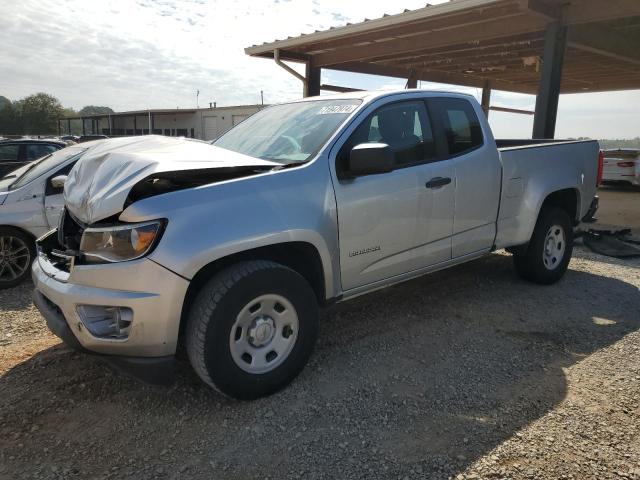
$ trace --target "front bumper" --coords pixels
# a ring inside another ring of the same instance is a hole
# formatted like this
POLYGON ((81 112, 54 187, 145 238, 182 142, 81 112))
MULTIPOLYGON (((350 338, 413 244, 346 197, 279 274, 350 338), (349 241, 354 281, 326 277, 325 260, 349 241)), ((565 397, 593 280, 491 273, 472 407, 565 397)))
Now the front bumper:
MULTIPOLYGON (((163 385, 170 384, 174 378, 175 363, 173 355, 161 357, 136 357, 122 356, 100 355, 101 359, 105 360, 109 365, 124 373, 132 375, 149 383, 163 385)), ((76 350, 92 353, 82 347, 77 338, 71 330, 59 308, 38 291, 34 289, 33 296, 33 302, 43 315, 50 330, 72 348, 76 350)))
POLYGON ((68 274, 56 268, 43 253, 39 251, 38 260, 32 265, 32 275, 35 286, 34 302, 46 319, 50 329, 72 347, 95 353, 128 357, 164 357, 174 355, 176 350, 182 307, 189 282, 148 259, 143 259, 127 262, 99 265, 75 265, 68 274), (131 309, 133 318, 128 337, 123 339, 101 338, 92 335, 83 322, 77 307, 82 305, 94 305, 106 307, 125 307, 131 309))

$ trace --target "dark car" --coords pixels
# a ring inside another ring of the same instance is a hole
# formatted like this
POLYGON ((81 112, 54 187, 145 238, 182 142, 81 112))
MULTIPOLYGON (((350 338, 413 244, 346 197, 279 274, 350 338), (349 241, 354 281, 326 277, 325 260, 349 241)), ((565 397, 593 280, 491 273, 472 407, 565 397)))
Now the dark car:
POLYGON ((60 137, 60 140, 67 141, 78 142, 80 138, 80 136, 72 135, 64 135, 60 137))
POLYGON ((6 139, 0 141, 0 178, 28 163, 67 146, 66 142, 50 139, 6 139))

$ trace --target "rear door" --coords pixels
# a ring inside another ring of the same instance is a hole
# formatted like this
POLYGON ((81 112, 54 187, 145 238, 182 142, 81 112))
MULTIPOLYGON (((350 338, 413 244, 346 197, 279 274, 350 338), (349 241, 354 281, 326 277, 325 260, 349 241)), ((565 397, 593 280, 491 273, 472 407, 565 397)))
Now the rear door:
POLYGON ((453 258, 487 250, 492 247, 495 239, 501 184, 502 167, 496 145, 490 133, 484 133, 479 118, 484 113, 476 110, 471 102, 463 97, 433 97, 428 100, 429 108, 433 116, 437 134, 447 146, 449 164, 454 171, 455 182, 455 214, 453 222, 452 253, 453 258))
POLYGON ((432 126, 423 100, 417 99, 383 105, 368 115, 341 146, 335 159, 334 186, 338 211, 339 237, 342 287, 345 291, 380 281, 450 259, 454 201, 454 180, 428 188, 427 183, 435 177, 454 174, 452 169, 446 171, 445 165, 435 166, 437 155, 432 126), (388 173, 351 178, 347 176, 349 151, 359 143, 387 143, 395 153, 396 169, 388 173))

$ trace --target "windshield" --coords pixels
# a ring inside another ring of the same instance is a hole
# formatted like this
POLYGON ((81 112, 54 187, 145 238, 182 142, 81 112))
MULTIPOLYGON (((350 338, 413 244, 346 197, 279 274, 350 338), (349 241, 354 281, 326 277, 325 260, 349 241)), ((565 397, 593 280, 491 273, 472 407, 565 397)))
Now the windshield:
POLYGON ((263 110, 246 119, 212 144, 216 146, 254 157, 279 162, 284 164, 305 162, 314 155, 335 131, 358 106, 362 100, 354 99, 337 100, 322 100, 276 105, 263 110))
POLYGON ((14 190, 25 185, 47 172, 60 166, 69 159, 74 156, 78 155, 86 150, 86 148, 78 147, 66 147, 31 163, 7 175, 0 180, 0 191, 9 189, 14 190))

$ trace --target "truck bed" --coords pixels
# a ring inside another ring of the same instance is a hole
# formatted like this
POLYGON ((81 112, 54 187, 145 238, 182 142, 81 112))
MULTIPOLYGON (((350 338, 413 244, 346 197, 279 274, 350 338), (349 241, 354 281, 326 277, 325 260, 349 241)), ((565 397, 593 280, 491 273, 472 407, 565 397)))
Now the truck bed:
POLYGON ((501 140, 496 142, 499 147, 503 170, 501 197, 497 226, 496 247, 501 248, 524 244, 529 240, 533 231, 540 207, 550 193, 565 190, 576 197, 576 211, 574 221, 579 221, 587 212, 596 191, 599 145, 595 140, 580 141, 514 140, 501 140))
POLYGON ((534 145, 551 144, 568 142, 575 141, 568 139, 495 139, 498 149, 504 148, 529 146, 534 145))

